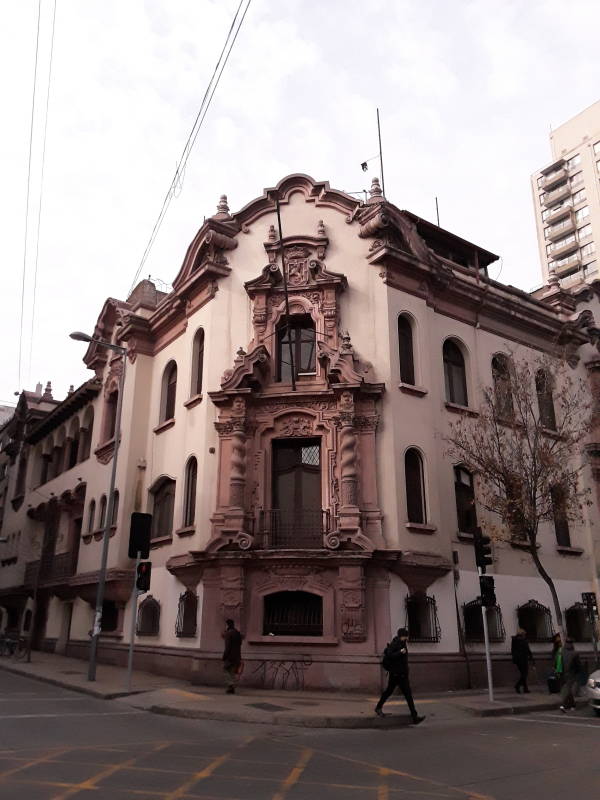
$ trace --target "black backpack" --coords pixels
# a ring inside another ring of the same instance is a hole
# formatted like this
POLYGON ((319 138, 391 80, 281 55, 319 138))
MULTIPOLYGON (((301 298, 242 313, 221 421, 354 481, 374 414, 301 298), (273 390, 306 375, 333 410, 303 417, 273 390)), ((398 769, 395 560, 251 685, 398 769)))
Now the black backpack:
POLYGON ((384 651, 383 657, 381 661, 381 667, 388 672, 392 669, 394 661, 393 656, 393 648, 389 642, 384 651))

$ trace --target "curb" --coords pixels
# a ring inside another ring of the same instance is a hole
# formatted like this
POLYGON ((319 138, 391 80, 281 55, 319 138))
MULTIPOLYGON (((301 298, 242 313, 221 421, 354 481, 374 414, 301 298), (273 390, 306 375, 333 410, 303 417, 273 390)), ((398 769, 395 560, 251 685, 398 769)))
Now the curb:
POLYGON ((90 687, 77 685, 64 680, 30 672, 11 665, 0 663, 0 669, 21 676, 69 690, 94 697, 95 699, 110 700, 139 694, 148 690, 139 690, 131 692, 104 692, 90 687))
MULTIPOLYGON (((464 704, 455 706, 473 716, 484 717, 489 717, 509 715, 518 715, 553 710, 558 710, 559 702, 545 702, 530 706, 500 705, 496 707, 486 708, 475 708, 464 704)), ((584 698, 576 698, 576 707, 581 707, 587 705, 587 700, 584 698)))
POLYGON ((374 729, 407 728, 412 727, 409 718, 392 716, 381 719, 377 717, 370 718, 344 717, 303 717, 280 714, 271 714, 259 719, 253 718, 249 719, 247 715, 234 712, 226 712, 180 708, 170 706, 152 705, 147 710, 155 714, 190 719, 200 719, 251 724, 280 725, 286 726, 316 728, 357 729, 374 729))

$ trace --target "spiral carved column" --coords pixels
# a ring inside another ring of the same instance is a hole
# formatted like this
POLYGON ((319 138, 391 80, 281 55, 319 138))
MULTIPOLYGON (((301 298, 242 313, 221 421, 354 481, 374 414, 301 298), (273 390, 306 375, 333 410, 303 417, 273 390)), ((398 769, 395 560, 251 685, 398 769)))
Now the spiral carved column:
POLYGON ((231 440, 230 476, 229 489, 229 503, 231 507, 243 508, 244 504, 244 498, 246 474, 246 435, 244 429, 244 422, 241 420, 234 423, 231 440))
POLYGON ((356 446, 357 442, 353 427, 351 415, 341 415, 340 442, 340 462, 342 497, 342 506, 355 506, 358 504, 356 451, 356 446))

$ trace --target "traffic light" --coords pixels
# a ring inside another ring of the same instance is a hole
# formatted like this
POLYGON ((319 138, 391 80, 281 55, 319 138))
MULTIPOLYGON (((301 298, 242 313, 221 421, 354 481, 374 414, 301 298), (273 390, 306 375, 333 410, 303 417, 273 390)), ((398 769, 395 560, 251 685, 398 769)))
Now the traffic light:
POLYGON ((479 578, 480 584, 481 602, 484 607, 494 607, 496 604, 496 600, 494 578, 493 576, 481 575, 479 578))
POLYGON ((586 592, 582 594, 582 600, 586 608, 588 619, 592 622, 598 618, 598 607, 596 595, 594 592, 586 592))
POLYGON ((128 551, 129 558, 136 559, 140 552, 140 558, 149 558, 151 528, 152 522, 152 515, 138 512, 131 513, 129 546, 128 551))
POLYGON ((141 592, 148 592, 150 588, 151 570, 152 565, 150 561, 139 562, 137 569, 136 587, 141 592))
POLYGON ((477 527, 475 531, 473 542, 474 540, 475 558, 476 564, 481 570, 482 574, 485 574, 487 566, 492 565, 493 562, 490 537, 482 535, 481 528, 477 527))

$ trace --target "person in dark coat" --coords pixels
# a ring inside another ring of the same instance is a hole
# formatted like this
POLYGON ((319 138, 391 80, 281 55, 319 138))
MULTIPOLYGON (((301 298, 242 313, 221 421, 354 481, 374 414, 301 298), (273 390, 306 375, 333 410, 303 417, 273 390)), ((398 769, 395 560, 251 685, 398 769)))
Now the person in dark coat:
POLYGON ((558 683, 558 688, 562 687, 563 679, 563 650, 561 634, 556 632, 553 637, 553 644, 551 657, 553 673, 558 683))
POLYGON ((384 690, 375 708, 375 712, 378 716, 385 717, 382 708, 387 699, 391 696, 397 687, 401 690, 405 698, 414 724, 418 724, 424 720, 425 716, 419 716, 416 710, 409 681, 408 652, 407 648, 408 632, 406 628, 402 628, 397 631, 397 635, 387 646, 384 652, 383 667, 389 672, 388 685, 384 690))
POLYGON ((512 645, 511 649, 512 661, 516 665, 520 675, 519 679, 515 685, 515 692, 520 693, 521 686, 524 693, 529 693, 529 689, 527 684, 529 664, 533 662, 533 657, 526 636, 526 631, 523 629, 519 629, 517 635, 512 637, 512 645))
POLYGON ((226 619, 226 630, 224 634, 225 643, 223 656, 222 657, 227 686, 226 693, 233 695, 239 678, 240 668, 242 662, 241 653, 242 635, 235 627, 233 619, 226 619))
POLYGON ((574 696, 578 689, 579 676, 582 671, 582 664, 580 658, 575 649, 572 638, 567 637, 563 650, 563 669, 564 685, 562 698, 563 699, 560 710, 564 713, 575 709, 576 705, 574 696))

